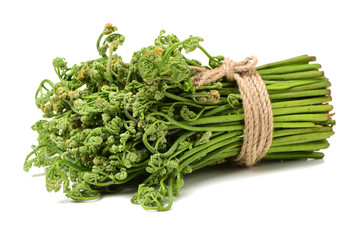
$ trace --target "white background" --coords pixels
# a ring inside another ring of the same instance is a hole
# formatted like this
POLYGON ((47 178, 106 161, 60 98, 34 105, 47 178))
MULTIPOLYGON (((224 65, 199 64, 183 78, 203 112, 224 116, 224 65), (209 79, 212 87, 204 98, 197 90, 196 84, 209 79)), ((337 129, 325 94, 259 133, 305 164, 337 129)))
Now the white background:
POLYGON ((0 235, 2 239, 198 239, 359 239, 360 207, 359 109, 358 100, 360 96, 359 62, 360 50, 359 26, 360 20, 357 1, 248 1, 125 1, 1 1, 0 8, 1 40, 0 65, 1 90, 0 181, 1 190, 0 235), (130 203, 130 198, 135 189, 131 187, 120 193, 91 202, 77 203, 68 199, 61 193, 47 193, 42 169, 32 169, 29 174, 22 171, 22 164, 37 136, 29 127, 43 115, 34 105, 34 93, 42 79, 57 80, 52 68, 52 59, 58 56, 66 58, 70 65, 86 60, 97 58, 95 43, 106 22, 112 22, 126 38, 125 44, 118 51, 126 62, 130 60, 132 52, 151 44, 162 28, 184 40, 190 34, 204 37, 203 46, 215 55, 221 54, 238 61, 249 55, 257 55, 261 64, 305 54, 315 55, 332 84, 333 104, 337 122, 335 135, 330 139, 331 147, 325 151, 326 157, 322 160, 261 164, 252 168, 229 168, 209 169, 192 174, 185 178, 185 185, 169 212, 150 212, 130 203))

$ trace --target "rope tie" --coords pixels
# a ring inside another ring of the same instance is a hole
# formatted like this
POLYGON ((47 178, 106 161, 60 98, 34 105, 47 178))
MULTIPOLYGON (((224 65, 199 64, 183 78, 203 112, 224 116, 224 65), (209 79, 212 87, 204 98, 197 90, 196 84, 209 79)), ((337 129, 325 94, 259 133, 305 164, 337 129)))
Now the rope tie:
POLYGON ((224 77, 229 81, 236 81, 242 98, 245 118, 244 119, 245 124, 244 133, 244 137, 240 153, 234 159, 237 164, 241 165, 252 166, 260 160, 267 152, 272 142, 273 126, 273 117, 270 99, 265 84, 258 73, 255 69, 257 62, 257 58, 253 56, 245 58, 243 61, 235 62, 228 58, 224 59, 223 64, 216 68, 211 70, 207 70, 203 68, 192 66, 190 67, 197 72, 191 79, 195 87, 195 88, 212 83, 224 77))

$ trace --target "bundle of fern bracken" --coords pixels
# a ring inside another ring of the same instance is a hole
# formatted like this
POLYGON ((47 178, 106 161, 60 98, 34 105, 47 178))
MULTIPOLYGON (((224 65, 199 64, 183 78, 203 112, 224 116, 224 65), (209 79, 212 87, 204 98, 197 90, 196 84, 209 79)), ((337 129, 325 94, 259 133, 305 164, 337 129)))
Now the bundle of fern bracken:
MULTIPOLYGON (((44 119, 35 123, 31 128, 38 132, 38 143, 26 158, 24 168, 26 172, 33 166, 45 168, 47 190, 56 192, 62 188, 67 197, 77 200, 88 200, 98 198, 102 193, 111 192, 124 186, 130 181, 136 179, 141 182, 131 201, 147 209, 162 210, 169 210, 183 183, 184 175, 211 165, 229 163, 240 153, 244 136, 244 116, 243 101, 236 82, 229 82, 222 78, 211 84, 195 88, 191 79, 196 74, 192 67, 211 69, 217 68, 223 64, 224 56, 211 56, 200 44, 203 38, 192 36, 182 41, 174 35, 166 35, 162 30, 153 44, 134 53, 130 62, 126 63, 115 52, 125 39, 123 35, 116 33, 117 27, 107 23, 97 42, 97 49, 101 57, 68 68, 64 58, 54 58, 53 65, 60 81, 43 80, 36 92, 35 101, 37 107, 42 110, 44 119), (206 66, 196 60, 186 58, 186 54, 195 50, 201 51, 210 59, 206 66)), ((271 102, 273 117, 273 132, 271 145, 262 160, 313 159, 323 158, 324 154, 318 151, 329 146, 327 140, 333 133, 332 106, 328 104, 331 100, 328 80, 320 69, 320 64, 312 63, 316 57, 303 55, 297 57, 256 67, 266 86, 271 102)))

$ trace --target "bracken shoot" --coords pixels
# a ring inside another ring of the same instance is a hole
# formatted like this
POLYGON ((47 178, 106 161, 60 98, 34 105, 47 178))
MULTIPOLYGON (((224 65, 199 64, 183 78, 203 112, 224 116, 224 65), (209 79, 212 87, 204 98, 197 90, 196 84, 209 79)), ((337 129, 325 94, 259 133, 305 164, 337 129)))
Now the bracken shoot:
MULTIPOLYGON (((125 37, 117 32, 117 27, 107 23, 97 42, 97 50, 101 57, 68 67, 64 58, 55 58, 53 62, 54 69, 59 78, 58 82, 43 79, 34 96, 36 105, 43 113, 44 118, 33 125, 32 129, 38 132, 38 143, 27 156, 24 165, 24 170, 28 171, 33 166, 45 168, 47 191, 63 190, 67 197, 77 200, 89 200, 99 197, 102 193, 114 191, 135 178, 142 181, 130 202, 141 205, 144 209, 169 210, 183 183, 184 175, 208 166, 217 164, 232 163, 241 150, 244 143, 247 113, 244 107, 243 97, 236 82, 229 82, 224 76, 207 85, 197 85, 194 81, 199 71, 209 71, 223 66, 225 58, 221 56, 212 56, 200 45, 202 38, 193 36, 181 41, 174 35, 166 35, 162 30, 153 44, 134 53, 130 62, 126 63, 114 52, 124 43, 125 37), (210 59, 206 66, 196 60, 187 58, 185 54, 197 50, 202 52, 210 59)), ((329 87, 330 83, 315 61, 315 57, 304 55, 256 67, 256 73, 261 76, 271 102, 272 116, 272 141, 261 161, 296 159, 318 159, 324 156, 319 150, 329 147, 327 140, 333 133, 332 128, 334 124, 329 87)))

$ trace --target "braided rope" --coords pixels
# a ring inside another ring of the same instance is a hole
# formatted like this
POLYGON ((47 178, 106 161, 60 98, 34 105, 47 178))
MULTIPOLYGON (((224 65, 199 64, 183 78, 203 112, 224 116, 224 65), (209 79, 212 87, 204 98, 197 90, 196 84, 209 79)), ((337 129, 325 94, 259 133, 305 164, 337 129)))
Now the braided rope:
POLYGON ((237 164, 251 166, 257 163, 267 152, 272 142, 273 126, 273 117, 270 99, 264 82, 261 77, 255 69, 257 62, 257 58, 252 56, 244 59, 243 61, 235 62, 227 58, 224 60, 222 65, 212 70, 207 70, 203 68, 192 66, 190 67, 197 72, 191 79, 195 87, 195 88, 212 83, 225 76, 228 81, 236 81, 242 98, 245 118, 244 140, 239 155, 234 159, 237 164))

